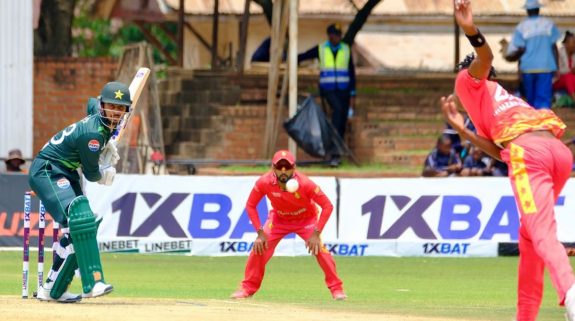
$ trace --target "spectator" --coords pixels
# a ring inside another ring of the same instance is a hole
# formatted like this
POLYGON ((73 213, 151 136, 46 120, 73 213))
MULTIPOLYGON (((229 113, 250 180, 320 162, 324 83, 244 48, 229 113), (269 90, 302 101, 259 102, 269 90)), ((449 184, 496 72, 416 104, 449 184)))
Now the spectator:
POLYGON ((6 172, 13 172, 26 173, 26 170, 20 167, 25 163, 25 161, 22 156, 22 152, 18 149, 14 149, 9 151, 7 159, 5 161, 6 168, 6 172))
POLYGON ((460 174, 462 176, 485 176, 489 174, 488 167, 484 160, 485 155, 483 151, 475 147, 471 147, 470 153, 464 160, 463 164, 463 168, 460 174))
POLYGON ((452 147, 452 143, 449 137, 443 135, 438 138, 435 148, 430 152, 425 161, 424 168, 422 174, 425 177, 444 177, 457 175, 461 170, 461 161, 458 155, 452 147))
POLYGON ((557 48, 555 44, 560 39, 560 33, 553 21, 548 18, 539 16, 540 9, 542 6, 538 0, 526 0, 524 7, 527 11, 528 17, 519 23, 514 32, 512 39, 512 46, 508 46, 514 50, 523 51, 520 60, 521 81, 526 97, 527 102, 536 109, 550 109, 552 100, 552 82, 554 74, 557 69, 556 57, 557 55, 557 48))
MULTIPOLYGON (((342 31, 339 24, 331 24, 327 29, 328 41, 321 43, 298 56, 298 62, 318 58, 320 65, 320 75, 319 82, 320 94, 324 102, 326 100, 332 111, 332 123, 343 140, 345 132, 348 116, 355 103, 355 71, 350 46, 342 41, 342 31)), ((331 155, 331 166, 339 166, 340 162, 340 155, 331 155)))
MULTIPOLYGON (((451 139, 453 149, 458 153, 460 159, 465 159, 469 153, 471 146, 470 142, 466 140, 466 141, 462 142, 459 135, 452 127, 449 123, 446 123, 446 128, 444 129, 443 134, 451 139)), ((474 132, 475 132, 475 128, 470 118, 466 114, 465 119, 465 127, 474 132)))
POLYGON ((571 101, 564 104, 567 105, 572 105, 575 101, 575 35, 569 31, 566 31, 565 36, 562 42, 563 46, 559 50, 559 78, 554 82, 553 87, 554 91, 562 90, 566 91, 571 101))
POLYGON ((518 85, 517 90, 513 94, 518 97, 524 98, 526 97, 524 89, 521 81, 522 77, 520 63, 520 57, 524 52, 524 48, 518 48, 511 44, 504 38, 499 41, 501 47, 500 52, 505 60, 509 62, 513 62, 517 61, 517 65, 518 85))
POLYGON ((498 160, 497 159, 493 159, 493 160, 489 166, 489 172, 490 172, 492 176, 500 176, 507 177, 508 175, 508 167, 506 163, 498 160))

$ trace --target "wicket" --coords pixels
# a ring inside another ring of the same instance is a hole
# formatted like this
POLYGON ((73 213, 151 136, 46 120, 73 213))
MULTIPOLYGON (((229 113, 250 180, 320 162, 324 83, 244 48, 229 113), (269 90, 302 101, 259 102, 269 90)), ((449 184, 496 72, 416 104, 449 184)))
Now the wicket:
MULTIPOLYGON (((32 205, 32 197, 34 193, 30 191, 26 191, 24 197, 24 225, 23 248, 23 263, 22 298, 28 298, 29 253, 30 239, 30 220, 32 205)), ((43 285, 44 272, 44 245, 45 223, 45 209, 41 201, 39 201, 38 247, 38 261, 37 284, 37 289, 43 285)), ((53 245, 58 241, 59 225, 55 220, 53 223, 53 245)), ((52 258, 55 258, 54 253, 52 258)))

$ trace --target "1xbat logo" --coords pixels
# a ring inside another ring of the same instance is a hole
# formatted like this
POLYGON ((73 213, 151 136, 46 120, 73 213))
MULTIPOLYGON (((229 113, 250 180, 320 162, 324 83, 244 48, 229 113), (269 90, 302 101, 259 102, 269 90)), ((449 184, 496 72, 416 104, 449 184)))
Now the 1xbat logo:
MULTIPOLYGON (((233 227, 232 220, 229 216, 232 210, 232 200, 224 194, 193 194, 192 202, 185 219, 182 219, 182 215, 176 215, 175 211, 187 210, 180 207, 191 194, 187 193, 172 193, 162 199, 162 195, 155 193, 127 193, 112 203, 112 209, 114 213, 119 212, 120 217, 116 236, 131 237, 147 237, 159 229, 163 229, 167 236, 175 238, 189 238, 204 239, 224 237, 231 231, 229 239, 241 239, 245 233, 255 233, 254 229, 250 222, 245 208, 233 227), (133 226, 136 207, 142 212, 142 207, 146 207, 152 212, 144 215, 138 215, 138 217, 145 217, 144 221, 137 226, 133 226)), ((264 197, 257 207, 261 222, 265 222, 268 212, 268 207, 264 197)), ((293 234, 287 238, 294 238, 293 234)))
MULTIPOLYGON (((499 200, 484 227, 479 217, 482 211, 482 201, 476 197, 467 195, 451 195, 442 197, 439 221, 436 229, 432 228, 423 216, 427 211, 441 196, 435 195, 423 195, 412 202, 411 197, 400 195, 393 195, 389 196, 377 195, 362 205, 362 215, 369 215, 369 220, 367 234, 367 239, 399 239, 410 229, 418 238, 432 240, 439 239, 452 240, 472 239, 478 235, 480 240, 491 240, 497 234, 509 235, 510 240, 518 240, 519 216, 514 196, 502 196, 499 200), (381 233, 384 221, 384 211, 389 199, 402 214, 385 232, 381 233), (435 235, 434 230, 439 234, 435 235)), ((555 206, 562 206, 565 200, 564 196, 560 196, 555 206)))

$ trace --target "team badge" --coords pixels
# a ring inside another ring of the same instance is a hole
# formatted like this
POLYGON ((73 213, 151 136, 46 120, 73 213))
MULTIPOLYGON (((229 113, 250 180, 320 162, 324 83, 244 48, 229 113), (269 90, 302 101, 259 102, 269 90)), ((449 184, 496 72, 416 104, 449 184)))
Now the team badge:
POLYGON ((56 182, 57 186, 61 189, 66 189, 70 187, 70 181, 65 178, 61 178, 56 182))
POLYGON ((114 92, 115 96, 115 99, 122 99, 124 94, 124 93, 121 92, 121 90, 116 90, 118 91, 114 92))
POLYGON ((88 142, 88 147, 90 151, 95 152, 99 150, 100 148, 100 144, 98 140, 94 139, 93 139, 88 142))

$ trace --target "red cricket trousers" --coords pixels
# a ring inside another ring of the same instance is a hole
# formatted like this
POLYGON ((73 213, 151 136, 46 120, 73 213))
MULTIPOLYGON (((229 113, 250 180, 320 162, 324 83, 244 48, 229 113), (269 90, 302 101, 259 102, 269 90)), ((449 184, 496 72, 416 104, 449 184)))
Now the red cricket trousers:
POLYGON ((532 321, 536 320, 543 294, 544 268, 547 267, 550 273, 551 279, 559 298, 559 304, 563 305, 567 291, 575 282, 575 278, 564 246, 558 241, 554 207, 562 189, 570 175, 573 159, 571 151, 558 139, 539 135, 532 133, 522 135, 514 140, 501 153, 502 158, 506 161, 509 167, 509 176, 520 214, 519 248, 520 252, 518 275, 518 296, 517 321, 532 321))
MULTIPOLYGON (((268 239, 268 247, 262 255, 256 255, 252 250, 247 261, 244 280, 242 282, 242 288, 250 294, 254 294, 260 288, 265 272, 265 267, 267 263, 273 255, 276 246, 282 238, 291 233, 295 233, 306 241, 312 234, 318 218, 312 217, 301 220, 291 221, 282 220, 276 217, 273 212, 270 215, 264 226, 264 232, 268 239)), ((316 257, 317 261, 324 273, 325 277, 325 282, 330 291, 342 290, 342 282, 337 275, 335 262, 332 256, 327 250, 323 249, 316 257)))

